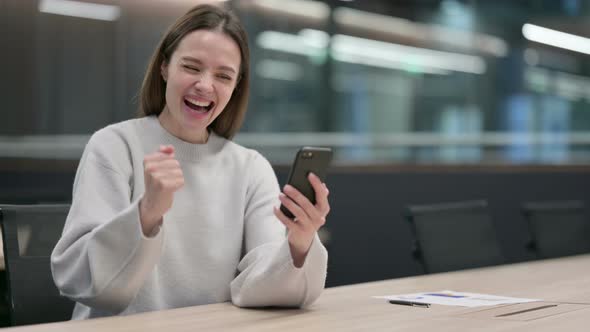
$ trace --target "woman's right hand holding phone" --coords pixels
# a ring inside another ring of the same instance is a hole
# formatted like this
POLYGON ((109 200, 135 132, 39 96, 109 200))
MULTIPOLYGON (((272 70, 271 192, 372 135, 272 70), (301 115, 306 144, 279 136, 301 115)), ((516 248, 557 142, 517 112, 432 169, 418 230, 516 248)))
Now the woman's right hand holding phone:
POLYGON ((163 216, 172 206, 174 193, 184 185, 184 179, 182 170, 179 163, 175 158, 174 153, 174 148, 171 144, 166 146, 160 146, 158 151, 145 156, 144 161, 144 170, 145 192, 139 203, 140 217, 141 224, 144 235, 149 236, 153 233, 154 229, 162 223, 163 216))
POLYGON ((314 204, 306 197, 294 187, 290 185, 286 185, 283 192, 279 196, 280 200, 295 217, 294 219, 290 219, 279 208, 275 207, 274 212, 275 216, 285 225, 288 230, 288 239, 290 246, 293 262, 296 267, 302 267, 313 240, 318 230, 325 224, 327 215, 330 211, 329 198, 328 200, 329 191, 326 185, 317 175, 310 173, 307 177, 315 192, 316 204, 314 204))

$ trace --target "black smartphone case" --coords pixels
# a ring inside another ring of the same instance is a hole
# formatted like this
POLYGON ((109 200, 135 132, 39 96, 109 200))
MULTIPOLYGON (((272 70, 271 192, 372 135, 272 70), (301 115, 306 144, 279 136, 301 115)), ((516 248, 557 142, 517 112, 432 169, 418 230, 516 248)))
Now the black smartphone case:
MULTIPOLYGON (((324 182, 326 177, 327 170, 331 162, 332 156, 332 152, 331 148, 321 147, 302 147, 297 153, 288 176, 287 183, 296 188, 314 204, 316 203, 315 192, 307 177, 310 172, 314 173, 316 175, 324 182)), ((280 209, 286 216, 292 219, 294 218, 293 214, 285 207, 281 205, 280 209)))

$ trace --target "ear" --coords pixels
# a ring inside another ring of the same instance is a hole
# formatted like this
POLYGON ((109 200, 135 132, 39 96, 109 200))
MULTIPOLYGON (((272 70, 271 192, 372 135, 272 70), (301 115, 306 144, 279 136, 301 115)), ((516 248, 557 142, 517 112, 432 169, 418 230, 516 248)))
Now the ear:
POLYGON ((164 81, 167 82, 168 78, 168 63, 167 65, 166 61, 163 61, 160 68, 161 70, 161 74, 164 81))

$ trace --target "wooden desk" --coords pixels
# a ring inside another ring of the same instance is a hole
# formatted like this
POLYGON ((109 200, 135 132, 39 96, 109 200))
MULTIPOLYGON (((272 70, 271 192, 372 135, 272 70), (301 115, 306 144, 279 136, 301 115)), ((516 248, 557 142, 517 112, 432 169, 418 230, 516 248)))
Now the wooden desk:
POLYGON ((166 332, 195 331, 438 331, 531 331, 587 331, 590 324, 590 255, 580 256, 432 275, 420 276, 339 287, 327 289, 316 303, 308 310, 282 309, 241 309, 227 303, 185 308, 120 317, 114 317, 84 321, 57 323, 15 328, 16 331, 25 332, 56 331, 64 332, 73 331, 147 331, 166 332), (488 309, 492 307, 469 308, 433 305, 429 308, 420 308, 388 304, 385 300, 371 298, 372 295, 382 295, 442 290, 445 289, 519 297, 538 298, 542 300, 579 304, 576 310, 543 318, 526 321, 514 321, 489 318, 474 318, 463 315, 477 310, 488 309))

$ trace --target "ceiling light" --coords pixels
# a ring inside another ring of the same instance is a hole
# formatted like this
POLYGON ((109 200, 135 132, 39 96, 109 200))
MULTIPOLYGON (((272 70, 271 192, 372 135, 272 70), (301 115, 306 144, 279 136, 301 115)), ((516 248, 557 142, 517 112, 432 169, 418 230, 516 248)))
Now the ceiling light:
POLYGON ((268 10, 277 13, 297 16, 310 18, 321 21, 326 20, 330 14, 330 9, 328 5, 322 2, 317 1, 299 0, 255 0, 253 3, 254 7, 265 10, 268 10))
POLYGON ((121 12, 120 7, 116 6, 68 0, 41 0, 39 3, 38 10, 43 13, 55 14, 59 15, 84 18, 107 21, 116 21, 120 16, 121 12))
POLYGON ((572 34, 567 33, 539 26, 528 23, 523 25, 522 30, 523 35, 526 39, 544 44, 577 52, 588 54, 590 54, 590 39, 572 34))

